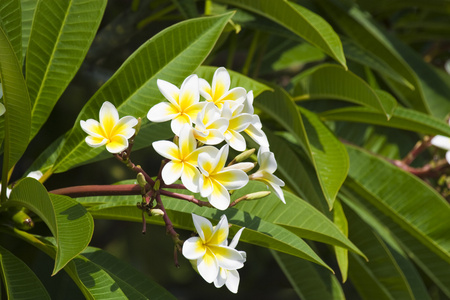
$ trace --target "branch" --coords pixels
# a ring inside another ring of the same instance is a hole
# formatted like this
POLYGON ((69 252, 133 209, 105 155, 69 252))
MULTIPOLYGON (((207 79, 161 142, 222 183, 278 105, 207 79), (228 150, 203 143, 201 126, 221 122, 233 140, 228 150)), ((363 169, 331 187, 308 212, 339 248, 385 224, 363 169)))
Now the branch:
POLYGON ((48 192, 50 193, 60 195, 65 195, 74 198, 93 196, 102 196, 125 195, 141 195, 141 187, 137 184, 126 184, 124 185, 92 185, 76 186, 57 189, 48 192))

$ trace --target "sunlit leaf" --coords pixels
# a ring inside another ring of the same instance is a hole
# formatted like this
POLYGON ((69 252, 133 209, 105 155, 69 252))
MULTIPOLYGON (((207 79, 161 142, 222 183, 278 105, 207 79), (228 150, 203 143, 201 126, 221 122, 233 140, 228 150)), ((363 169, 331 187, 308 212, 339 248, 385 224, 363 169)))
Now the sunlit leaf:
POLYGON ((38 1, 35 12, 29 40, 26 63, 26 79, 32 105, 32 124, 31 139, 37 133, 49 116, 54 106, 78 70, 94 38, 102 17, 107 1, 103 0, 86 1, 82 0, 61 1, 57 0, 38 1))
POLYGON ((114 104, 118 110, 120 115, 131 115, 144 118, 151 107, 164 99, 157 87, 156 83, 157 79, 163 79, 172 83, 178 85, 200 65, 212 49, 227 22, 231 18, 232 12, 221 16, 199 18, 186 21, 177 24, 160 32, 140 47, 119 69, 88 102, 80 113, 70 134, 67 139, 53 168, 54 172, 62 172, 80 163, 96 156, 102 149, 91 149, 84 141, 86 135, 79 125, 80 120, 86 120, 90 118, 97 119, 101 105, 107 100, 114 104))
POLYGON ((21 24, 22 20, 21 11, 21 0, 2 0, 0 3, 0 27, 2 27, 4 32, 8 38, 10 42, 16 56, 20 63, 22 61, 22 39, 21 24))

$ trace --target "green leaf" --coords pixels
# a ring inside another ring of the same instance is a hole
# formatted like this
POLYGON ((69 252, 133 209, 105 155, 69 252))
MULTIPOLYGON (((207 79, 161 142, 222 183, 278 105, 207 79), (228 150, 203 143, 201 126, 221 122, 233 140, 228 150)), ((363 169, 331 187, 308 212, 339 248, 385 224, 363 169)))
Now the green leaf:
POLYGON ((55 238, 57 242, 57 246, 56 259, 53 274, 55 274, 67 264, 71 260, 87 247, 92 237, 94 225, 92 218, 85 208, 75 201, 67 196, 48 194, 44 186, 36 180, 31 178, 23 178, 13 189, 7 205, 12 206, 21 206, 26 207, 38 215, 47 225, 55 238))
POLYGON ((303 66, 307 63, 313 62, 320 61, 325 59, 325 55, 318 48, 314 47, 309 44, 305 43, 301 43, 287 50, 282 52, 280 57, 272 64, 273 71, 280 71, 284 69, 291 68, 299 68, 303 66))
POLYGON ((0 245, 0 256, 1 274, 8 299, 50 299, 50 297, 42 283, 35 274, 26 264, 0 245))
POLYGON ((378 111, 384 112, 388 120, 391 116, 396 106, 396 99, 384 97, 381 101, 378 95, 366 82, 350 71, 346 70, 339 66, 324 64, 302 73, 292 80, 296 85, 294 95, 294 100, 323 99, 335 99, 348 101, 365 106, 370 107, 378 111))
POLYGON ((325 299, 342 300, 346 299, 341 286, 335 275, 328 272, 324 272, 313 264, 307 261, 282 253, 271 251, 274 257, 288 279, 294 289, 300 298, 306 300, 321 300, 325 299))
POLYGON ((391 218, 405 230, 415 237, 431 250, 448 262, 450 262, 450 241, 447 234, 450 230, 450 223, 441 221, 450 219, 450 205, 433 189, 416 177, 377 157, 371 155, 354 147, 346 146, 351 160, 349 175, 350 179, 348 184, 351 188, 384 213, 391 218))
POLYGON ((342 42, 345 55, 348 59, 356 62, 364 66, 366 66, 379 73, 384 77, 387 77, 395 81, 404 85, 413 91, 414 86, 407 80, 397 72, 386 62, 380 58, 371 53, 366 51, 358 45, 351 39, 341 37, 342 42))
MULTIPOLYGON (((336 225, 347 238, 348 236, 348 222, 340 201, 338 199, 334 204, 334 211, 333 220, 336 225)), ((348 250, 339 246, 335 246, 336 257, 340 271, 341 271, 342 281, 346 282, 348 274, 348 250)))
POLYGON ((8 180, 8 172, 20 158, 25 151, 28 144, 30 131, 30 102, 28 93, 22 73, 22 69, 11 44, 6 34, 0 26, 0 79, 3 89, 3 99, 6 110, 4 117, 5 121, 4 128, 4 147, 2 179, 2 198, 5 197, 6 188, 8 180))
POLYGON ((315 114, 303 108, 299 107, 300 111, 304 117, 304 123, 311 149, 313 160, 322 189, 331 211, 333 204, 337 194, 347 175, 349 164, 348 155, 343 145, 315 114))
POLYGON ((22 18, 22 55, 25 57, 27 51, 30 35, 33 17, 38 1, 34 0, 21 0, 22 18))
POLYGON ((21 0, 2 0, 0 3, 0 27, 2 28, 9 40, 16 56, 20 63, 22 62, 22 38, 21 25, 22 21, 21 10, 21 0))
POLYGON ((411 90, 402 84, 400 86, 405 90, 409 90, 411 97, 402 98, 408 105, 417 110, 425 113, 429 113, 429 108, 426 102, 419 82, 417 76, 409 65, 405 61, 392 44, 387 35, 371 18, 357 7, 349 2, 344 3, 333 0, 321 0, 317 2, 337 24, 359 47, 383 61, 414 86, 415 90, 411 90))
POLYGON ((120 115, 131 115, 144 118, 151 107, 163 99, 157 87, 156 82, 158 78, 166 80, 174 84, 178 85, 200 65, 210 52, 233 13, 229 13, 221 16, 200 18, 181 22, 162 31, 149 40, 135 52, 86 104, 75 122, 74 127, 67 139, 53 167, 53 171, 62 172, 95 156, 102 150, 90 148, 84 141, 86 135, 79 125, 80 120, 98 119, 100 107, 106 99, 114 104, 118 110, 120 115))
MULTIPOLYGON (((300 237, 333 245, 337 245, 350 250, 362 256, 365 256, 358 248, 353 245, 334 223, 307 202, 299 198, 288 192, 284 191, 286 203, 285 205, 273 194, 257 201, 241 201, 236 207, 240 210, 251 214, 271 223, 279 225, 286 228, 300 237)), ((256 182, 251 182, 244 187, 234 192, 231 199, 237 199, 245 195, 267 189, 264 184, 256 182)))
POLYGON ((320 114, 320 118, 327 120, 345 121, 358 122, 379 125, 396 128, 432 135, 441 135, 450 136, 450 128, 447 123, 426 114, 414 110, 401 107, 397 107, 392 117, 389 121, 385 119, 384 115, 372 109, 364 107, 348 107, 327 111, 320 114))
POLYGON ((261 0, 257 1, 251 0, 216 0, 216 1, 233 5, 253 12, 263 16, 283 26, 313 45, 317 47, 333 58, 343 66, 346 67, 346 62, 341 43, 339 37, 333 29, 322 17, 295 3, 283 0, 261 0))
MULTIPOLYGON (((364 252, 367 256, 369 261, 364 264, 363 268, 382 285, 389 295, 389 299, 415 299, 415 298, 406 276, 395 259, 395 255, 393 252, 377 233, 372 230, 369 226, 362 221, 363 220, 351 211, 347 211, 347 215, 349 219, 349 238, 357 244, 364 252)), ((370 291, 365 290, 366 283, 362 286, 355 285, 360 294, 364 295, 364 299, 373 299, 370 291)), ((353 273, 352 266, 350 266, 350 275, 352 279, 359 276, 357 272, 353 273)))
MULTIPOLYGON (((237 87, 243 87, 248 91, 252 90, 255 98, 263 92, 266 91, 272 90, 271 88, 257 81, 239 73, 231 70, 227 70, 230 75, 231 83, 230 88, 237 87)), ((205 78, 208 82, 212 82, 212 80, 214 73, 217 69, 216 67, 205 66, 201 66, 194 72, 201 78, 205 78)))
MULTIPOLYGON (((365 200, 356 199, 359 198, 351 192, 350 196, 348 189, 344 187, 345 196, 341 194, 340 197, 351 210, 355 212, 359 218, 369 225, 374 232, 383 239, 391 254, 400 268, 403 274, 406 278, 413 293, 416 299, 429 299, 429 294, 420 274, 416 269, 415 265, 409 259, 415 260, 419 257, 423 257, 425 253, 433 253, 423 246, 422 251, 415 251, 408 256, 407 245, 402 243, 408 235, 416 245, 422 245, 404 231, 388 217, 384 215, 365 200)), ((440 262, 439 266, 443 272, 440 274, 442 279, 448 281, 447 277, 445 273, 449 273, 446 262, 440 262)))
POLYGON ((28 88, 32 105, 32 126, 31 137, 32 139, 48 118, 54 106, 79 68, 94 38, 101 21, 107 1, 103 0, 86 1, 82 0, 61 1, 57 0, 38 1, 35 13, 28 46, 26 64, 26 75, 28 88))

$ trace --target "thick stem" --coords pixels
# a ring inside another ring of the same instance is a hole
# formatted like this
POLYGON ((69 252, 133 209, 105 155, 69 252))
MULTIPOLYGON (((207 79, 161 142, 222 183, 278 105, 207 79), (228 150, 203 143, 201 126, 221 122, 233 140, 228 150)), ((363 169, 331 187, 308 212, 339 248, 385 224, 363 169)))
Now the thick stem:
POLYGON ((194 197, 194 196, 177 193, 163 190, 160 190, 160 194, 170 197, 184 200, 188 201, 202 207, 204 206, 208 207, 212 207, 212 205, 208 202, 199 200, 194 197))
POLYGON ((440 160, 434 163, 430 163, 424 166, 419 168, 415 168, 411 167, 407 164, 402 161, 396 160, 391 161, 391 163, 404 170, 419 177, 439 177, 444 169, 448 168, 450 166, 445 158, 440 160))
POLYGON ((418 155, 431 146, 431 139, 429 136, 425 136, 423 140, 416 143, 416 144, 410 152, 406 155, 402 161, 404 164, 409 165, 416 159, 418 155))
POLYGON ((124 185, 94 185, 76 186, 57 189, 48 192, 50 193, 69 196, 69 197, 74 198, 93 196, 101 196, 124 195, 141 195, 141 187, 137 184, 128 184, 124 185))

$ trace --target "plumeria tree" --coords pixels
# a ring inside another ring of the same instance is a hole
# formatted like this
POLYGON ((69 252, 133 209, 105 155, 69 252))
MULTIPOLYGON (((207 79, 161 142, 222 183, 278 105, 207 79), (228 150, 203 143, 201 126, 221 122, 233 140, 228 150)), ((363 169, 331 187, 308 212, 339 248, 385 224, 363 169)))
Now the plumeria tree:
POLYGON ((450 104, 448 37, 443 21, 449 17, 447 0, 408 3, 400 1, 282 0, 144 0, 122 1, 1 0, 0 5, 0 129, 2 164, 0 204, 0 270, 3 296, 13 299, 84 298, 162 299, 181 298, 360 299, 450 299, 450 217, 449 192, 450 104), (125 241, 122 253, 115 241, 125 241))

